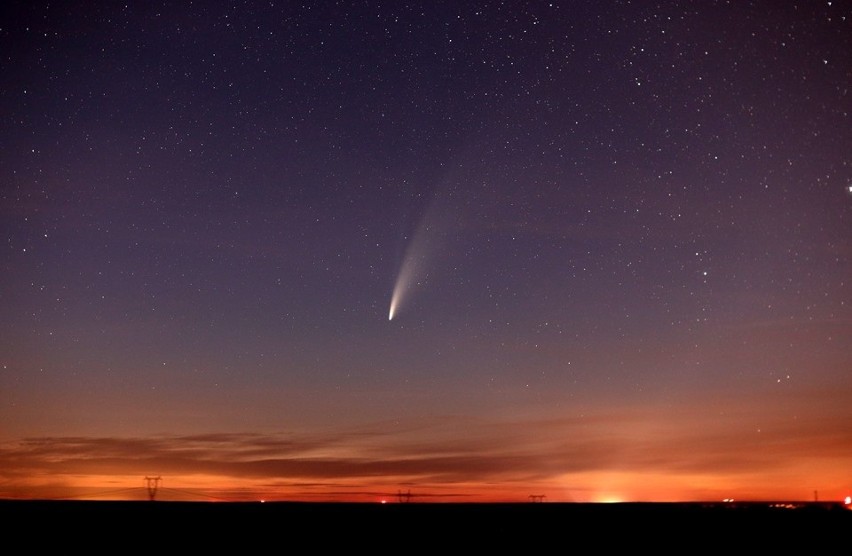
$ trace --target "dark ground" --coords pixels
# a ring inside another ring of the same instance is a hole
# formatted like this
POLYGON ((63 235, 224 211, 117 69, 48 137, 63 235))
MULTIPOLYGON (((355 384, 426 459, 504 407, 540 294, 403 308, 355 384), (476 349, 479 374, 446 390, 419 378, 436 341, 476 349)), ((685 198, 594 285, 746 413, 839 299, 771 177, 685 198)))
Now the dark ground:
POLYGON ((405 503, 369 504, 275 503, 0 501, 0 517, 7 539, 20 538, 27 549, 16 553, 79 553, 79 549, 92 553, 187 552, 196 553, 213 548, 216 553, 264 550, 277 553, 297 551, 325 553, 335 549, 365 549, 382 553, 470 552, 533 553, 541 550, 582 553, 607 553, 629 549, 671 549, 681 554, 779 549, 784 553, 848 553, 852 537, 852 511, 840 505, 809 503, 666 504, 656 503, 588 504, 534 503, 515 504, 405 503))

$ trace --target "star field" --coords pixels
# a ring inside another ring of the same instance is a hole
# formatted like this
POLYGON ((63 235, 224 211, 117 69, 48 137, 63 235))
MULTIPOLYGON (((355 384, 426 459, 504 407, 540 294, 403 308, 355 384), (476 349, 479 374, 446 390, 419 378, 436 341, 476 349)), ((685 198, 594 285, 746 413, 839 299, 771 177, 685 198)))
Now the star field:
POLYGON ((137 486, 151 472, 198 491, 239 498, 368 500, 398 488, 482 500, 525 500, 530 491, 547 492, 548 500, 782 498, 849 495, 852 458, 852 121, 852 2, 690 2, 216 2, 75 3, 11 2, 0 9, 0 114, 0 303, 0 497, 94 495, 106 484, 137 486), (389 322, 391 295, 405 276, 405 294, 389 322))

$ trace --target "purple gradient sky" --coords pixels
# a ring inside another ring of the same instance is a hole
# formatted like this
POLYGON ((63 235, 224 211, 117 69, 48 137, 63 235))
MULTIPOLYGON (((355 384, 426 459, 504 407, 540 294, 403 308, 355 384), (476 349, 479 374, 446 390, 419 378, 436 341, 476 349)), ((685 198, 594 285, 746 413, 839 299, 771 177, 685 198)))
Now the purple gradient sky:
POLYGON ((373 2, 6 3, 0 10, 0 230, 4 239, 0 259, 0 496, 59 497, 141 486, 144 475, 161 474, 173 485, 233 497, 365 499, 401 488, 450 498, 523 500, 535 489, 553 500, 759 498, 841 497, 852 489, 852 121, 852 2, 373 2), (393 321, 387 320, 391 296, 397 284, 403 293, 393 321))

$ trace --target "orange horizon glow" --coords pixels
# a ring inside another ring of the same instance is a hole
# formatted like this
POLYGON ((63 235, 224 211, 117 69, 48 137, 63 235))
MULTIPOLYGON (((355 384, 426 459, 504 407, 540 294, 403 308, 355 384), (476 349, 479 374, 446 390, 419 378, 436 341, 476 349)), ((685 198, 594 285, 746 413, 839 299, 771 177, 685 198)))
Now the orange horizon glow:
MULTIPOLYGON (((835 488, 819 491, 818 499, 805 490, 774 490, 767 486, 756 489, 728 489, 723 492, 742 492, 741 496, 719 497, 721 489, 702 491, 662 491, 653 495, 648 488, 601 489, 565 496, 560 485, 527 490, 520 486, 468 485, 457 493, 441 493, 447 488, 404 488, 393 490, 390 485, 362 485, 352 488, 350 493, 338 491, 293 492, 287 489, 265 489, 260 485, 233 486, 238 480, 227 486, 216 480, 206 484, 194 478, 175 477, 160 486, 154 499, 159 501, 208 502, 212 503, 237 502, 396 503, 522 503, 530 502, 553 503, 690 503, 734 501, 742 503, 755 502, 836 503, 849 505, 845 501, 852 489, 835 488), (707 495, 693 495, 698 492, 707 492, 707 495), (532 496, 544 496, 534 501, 532 496)), ((32 485, 11 489, 7 487, 0 490, 0 499, 19 500, 141 501, 150 499, 144 483, 140 478, 127 478, 116 485, 116 478, 111 476, 92 476, 61 484, 32 485), (98 486, 111 482, 113 487, 98 486)), ((642 476, 624 476, 622 481, 636 485, 648 477, 642 476)), ((656 477, 661 483, 667 477, 656 477)))
MULTIPOLYGON (((157 500, 238 501, 397 502, 398 493, 410 492, 412 502, 528 502, 531 495, 543 496, 545 502, 652 502, 759 501, 841 501, 852 492, 852 444, 841 425, 820 419, 807 420, 803 410, 794 422, 751 430, 747 413, 726 419, 686 406, 663 410, 631 409, 557 419, 544 416, 491 421, 450 418, 398 428, 384 423, 359 426, 357 430, 292 434, 209 434, 145 437, 46 437, 6 442, 0 446, 0 498, 25 499, 147 500, 144 476, 161 476, 157 500), (688 421, 679 417, 684 411, 691 415, 688 421)), ((764 414, 768 408, 753 408, 764 414)))

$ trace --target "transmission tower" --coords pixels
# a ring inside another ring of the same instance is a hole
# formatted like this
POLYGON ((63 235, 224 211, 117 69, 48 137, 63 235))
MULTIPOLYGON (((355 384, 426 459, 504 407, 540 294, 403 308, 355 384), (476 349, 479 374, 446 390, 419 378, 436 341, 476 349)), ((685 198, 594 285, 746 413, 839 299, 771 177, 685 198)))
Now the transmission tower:
POLYGON ((536 503, 541 503, 546 497, 545 495, 541 494, 539 495, 530 495, 529 498, 531 502, 536 503))
POLYGON ((160 476, 154 477, 150 477, 146 476, 144 480, 146 481, 148 494, 150 502, 155 500, 155 499, 159 484, 160 481, 162 480, 160 476))
POLYGON ((406 502, 404 503, 410 502, 411 496, 410 488, 408 491, 404 493, 400 490, 398 492, 398 499, 400 503, 406 502))

